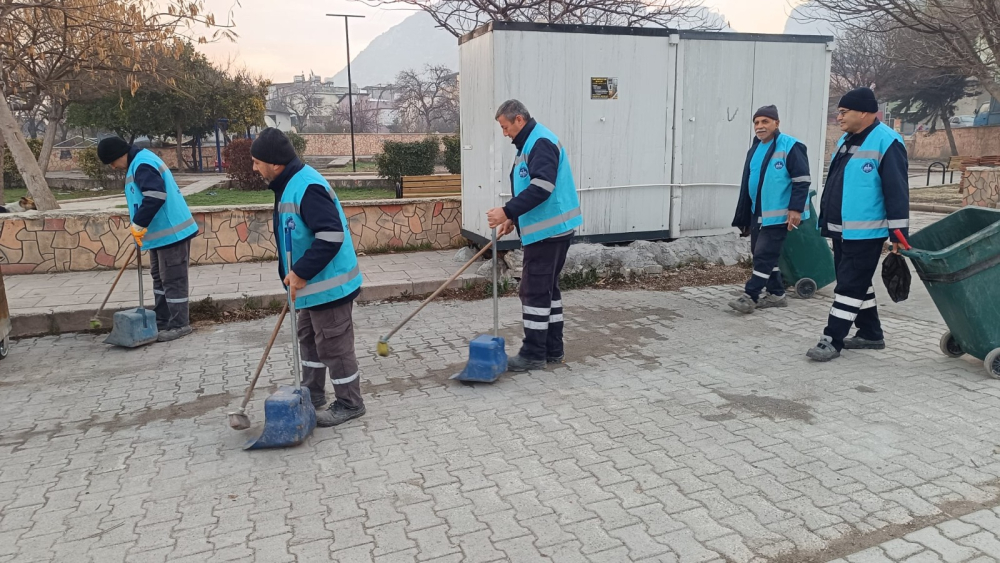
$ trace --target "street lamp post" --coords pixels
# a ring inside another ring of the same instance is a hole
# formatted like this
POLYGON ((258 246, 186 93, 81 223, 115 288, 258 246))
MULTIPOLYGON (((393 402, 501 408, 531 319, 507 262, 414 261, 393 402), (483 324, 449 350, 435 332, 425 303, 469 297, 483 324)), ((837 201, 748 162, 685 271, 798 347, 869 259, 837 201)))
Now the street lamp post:
POLYGON ((354 135, 353 110, 352 80, 351 71, 351 63, 349 37, 349 33, 348 18, 364 18, 360 15, 336 14, 325 14, 331 17, 343 17, 345 25, 345 33, 347 56, 348 88, 349 113, 352 155, 352 167, 354 172, 357 172, 356 162, 355 139, 354 135))

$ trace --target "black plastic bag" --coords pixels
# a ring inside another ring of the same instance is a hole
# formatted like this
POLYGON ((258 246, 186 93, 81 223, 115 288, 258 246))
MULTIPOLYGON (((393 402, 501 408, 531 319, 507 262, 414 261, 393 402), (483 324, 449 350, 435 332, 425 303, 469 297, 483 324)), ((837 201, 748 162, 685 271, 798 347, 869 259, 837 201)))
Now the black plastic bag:
POLYGON ((900 255, 890 252, 884 260, 882 264, 882 278, 885 286, 892 301, 898 303, 906 300, 909 294, 911 282, 911 275, 905 259, 900 255))

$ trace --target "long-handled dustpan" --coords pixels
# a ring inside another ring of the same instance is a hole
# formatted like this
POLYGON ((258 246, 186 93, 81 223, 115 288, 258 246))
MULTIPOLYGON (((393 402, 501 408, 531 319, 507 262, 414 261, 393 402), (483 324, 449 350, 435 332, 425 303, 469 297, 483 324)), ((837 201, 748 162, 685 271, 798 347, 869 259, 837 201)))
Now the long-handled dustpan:
POLYGON ((457 381, 491 383, 497 380, 501 374, 507 370, 507 355, 505 349, 505 340, 498 333, 498 254, 496 250, 496 241, 497 235, 495 227, 492 234, 493 258, 493 336, 483 335, 478 336, 470 342, 469 359, 465 368, 459 373, 449 378, 457 381))
MULTIPOLYGON (((127 348, 134 348, 155 342, 158 334, 155 312, 144 308, 144 298, 142 264, 141 247, 136 243, 138 255, 139 306, 136 310, 120 311, 113 314, 113 328, 111 333, 105 338, 104 343, 127 348)), ((134 208, 138 211, 138 204, 134 208)))
MULTIPOLYGON (((282 386, 264 401, 265 423, 261 434, 256 438, 248 441, 244 446, 244 450, 295 446, 303 442, 311 433, 316 425, 316 413, 311 401, 309 389, 301 386, 301 368, 299 355, 296 311, 290 288, 287 291, 288 306, 292 336, 292 355, 294 379, 294 386, 282 386)), ((290 271, 292 254, 291 238, 295 225, 294 220, 290 218, 284 229, 285 271, 290 271)))

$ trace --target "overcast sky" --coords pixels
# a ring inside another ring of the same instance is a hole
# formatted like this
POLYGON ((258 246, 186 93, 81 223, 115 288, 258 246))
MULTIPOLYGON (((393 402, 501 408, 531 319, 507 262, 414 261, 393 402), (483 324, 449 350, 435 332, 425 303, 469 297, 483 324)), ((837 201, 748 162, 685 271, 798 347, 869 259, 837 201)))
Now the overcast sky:
MULTIPOLYGON (((352 58, 377 36, 412 13, 404 4, 391 8, 371 8, 359 2, 347 0, 241 0, 241 6, 234 5, 233 0, 205 0, 219 22, 225 21, 231 10, 239 37, 236 43, 219 43, 204 45, 200 48, 217 62, 231 61, 238 66, 245 66, 277 82, 290 81, 293 75, 311 70, 324 77, 331 77, 346 65, 346 57, 343 18, 325 17, 326 13, 345 13, 366 15, 364 19, 352 19, 350 25, 352 58)), ((781 33, 791 9, 790 3, 797 4, 802 0, 704 0, 706 6, 715 8, 727 18, 734 29, 740 32, 781 33)))

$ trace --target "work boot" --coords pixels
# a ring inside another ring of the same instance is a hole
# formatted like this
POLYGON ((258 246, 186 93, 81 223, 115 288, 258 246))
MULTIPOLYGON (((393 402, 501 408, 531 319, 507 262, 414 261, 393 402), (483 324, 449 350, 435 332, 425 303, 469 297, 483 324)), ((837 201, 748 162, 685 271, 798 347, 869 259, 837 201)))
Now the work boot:
POLYGON ((756 305, 756 309, 761 309, 779 307, 788 307, 786 295, 776 296, 769 293, 760 299, 756 305))
POLYGON ((565 359, 565 355, 561 355, 557 356, 548 356, 546 359, 546 363, 552 364, 553 363, 560 364, 564 363, 565 359))
POLYGON ((311 402, 317 412, 325 405, 327 401, 325 393, 319 393, 315 394, 310 390, 310 396, 311 402))
POLYGON ((857 336, 844 339, 844 349, 861 349, 880 350, 885 349, 885 344, 884 339, 876 340, 869 340, 857 336))
POLYGON ((157 342, 167 342, 175 340, 192 333, 193 329, 189 325, 180 328, 158 332, 157 337, 157 342))
POLYGON ((733 309, 744 314, 749 314, 753 313, 757 305, 750 296, 744 293, 737 299, 729 302, 728 305, 733 309))
POLYGON ((532 360, 524 357, 519 354, 508 359, 508 371, 513 372, 525 372, 533 370, 543 370, 546 366, 546 362, 542 360, 532 360))
POLYGON ((821 362, 826 362, 831 360, 840 356, 840 352, 836 349, 832 343, 832 338, 828 336, 823 336, 815 347, 808 350, 806 356, 813 360, 821 362))
POLYGON ((366 413, 366 409, 364 405, 355 408, 351 408, 346 406, 338 400, 334 402, 325 410, 317 411, 316 415, 317 427, 331 427, 339 425, 362 416, 366 413))

